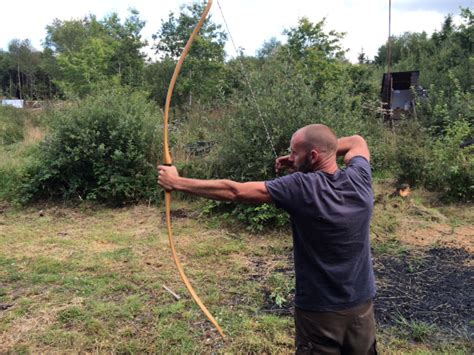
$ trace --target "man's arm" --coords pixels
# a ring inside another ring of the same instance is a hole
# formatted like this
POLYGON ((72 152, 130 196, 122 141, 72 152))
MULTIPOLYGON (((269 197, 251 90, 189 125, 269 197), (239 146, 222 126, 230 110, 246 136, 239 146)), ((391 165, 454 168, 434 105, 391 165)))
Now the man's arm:
POLYGON ((180 177, 175 166, 158 166, 158 182, 165 190, 170 191, 175 190, 210 199, 236 202, 252 204, 260 204, 273 202, 268 192, 264 182, 249 182, 241 183, 230 180, 205 180, 180 177))
POLYGON ((368 146, 364 138, 358 135, 353 135, 355 136, 345 137, 339 138, 337 142, 337 156, 344 156, 344 163, 347 165, 352 158, 356 156, 361 156, 367 159, 367 161, 370 161, 370 154, 368 146))

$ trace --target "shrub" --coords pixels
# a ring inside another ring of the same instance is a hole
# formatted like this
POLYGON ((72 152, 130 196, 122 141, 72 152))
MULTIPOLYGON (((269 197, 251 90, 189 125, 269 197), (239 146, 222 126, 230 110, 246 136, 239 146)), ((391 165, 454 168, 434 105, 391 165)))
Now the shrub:
POLYGON ((0 106, 0 145, 4 146, 12 144, 18 142, 22 140, 24 136, 25 121, 27 117, 27 115, 24 110, 15 108, 14 107, 0 106))
POLYGON ((203 211, 204 214, 208 215, 212 215, 215 213, 224 219, 231 217, 245 225, 247 230, 252 233, 257 233, 269 228, 283 228, 289 225, 289 217, 287 213, 278 209, 274 205, 268 204, 264 204, 257 206, 241 205, 243 204, 236 205, 230 202, 214 201, 209 201, 203 211))
POLYGON ((268 204, 264 204, 259 206, 249 206, 239 205, 233 210, 232 215, 236 216, 238 220, 246 224, 249 231, 255 233, 263 231, 266 227, 270 226, 273 228, 280 228, 289 225, 289 217, 287 213, 278 209, 274 205, 268 204))
POLYGON ((49 117, 50 131, 34 155, 35 159, 30 165, 23 177, 22 192, 24 200, 49 199, 67 199, 76 198, 97 201, 114 205, 120 205, 130 202, 157 197, 156 176, 154 164, 156 160, 155 152, 159 142, 157 129, 160 118, 151 103, 147 102, 143 93, 114 88, 87 98, 64 110, 53 111, 49 117))
POLYGON ((30 165, 32 151, 36 148, 34 144, 26 144, 19 143, 15 144, 12 144, 5 148, 0 146, 0 200, 4 200, 14 202, 22 202, 22 192, 20 188, 22 178, 25 176, 27 167, 30 165))
POLYGON ((468 122, 464 121, 456 121, 447 127, 444 135, 431 142, 432 152, 432 159, 428 160, 427 169, 429 172, 429 178, 426 182, 427 187, 433 190, 440 191, 444 197, 450 200, 458 200, 471 201, 474 197, 474 147, 472 146, 461 149, 459 144, 465 139, 472 138, 474 133, 473 129, 468 122))
MULTIPOLYGON (((338 136, 369 133, 368 118, 364 117, 368 110, 363 97, 352 94, 351 79, 345 63, 336 63, 331 66, 336 68, 333 80, 323 84, 312 82, 298 68, 291 58, 280 54, 276 57, 267 59, 260 64, 256 64, 248 74, 256 101, 246 84, 234 92, 229 101, 231 107, 222 118, 224 129, 210 158, 210 171, 213 178, 228 178, 239 181, 255 181, 275 178, 274 167, 275 155, 270 144, 268 135, 272 139, 277 155, 287 154, 291 136, 297 129, 311 123, 323 123, 332 128, 338 136)), ((260 230, 268 225, 274 226, 283 224, 286 220, 276 208, 239 206, 232 214, 255 230, 260 230)), ((371 114, 375 117, 375 109, 371 114)), ((374 136, 381 133, 375 131, 374 136)))
POLYGON ((393 137, 396 139, 397 149, 396 160, 398 165, 397 174, 398 180, 401 182, 410 184, 412 186, 423 186, 425 185, 428 172, 426 168, 430 158, 429 149, 429 136, 424 128, 415 122, 404 122, 399 126, 397 128, 397 134, 393 137))
POLYGON ((350 78, 345 70, 345 64, 341 63, 337 71, 338 77, 316 90, 314 82, 308 82, 290 57, 277 57, 268 59, 248 73, 255 98, 246 84, 242 89, 235 91, 229 102, 232 107, 221 120, 225 130, 219 138, 219 147, 214 151, 213 170, 214 176, 225 177, 237 180, 261 180, 275 177, 273 168, 275 157, 268 136, 272 139, 277 155, 286 154, 292 134, 302 126, 313 123, 322 123, 331 127, 338 136, 360 133, 364 123, 360 97, 351 95, 350 78))
POLYGON ((460 200, 469 201, 473 199, 474 191, 474 156, 471 148, 460 149, 460 144, 464 139, 472 137, 473 131, 469 123, 464 120, 454 122, 447 126, 443 136, 432 137, 427 130, 415 123, 403 125, 403 134, 399 131, 397 142, 398 149, 397 160, 399 167, 397 171, 397 177, 400 182, 406 182, 414 186, 422 186, 431 190, 440 192, 442 197, 449 200, 460 200))

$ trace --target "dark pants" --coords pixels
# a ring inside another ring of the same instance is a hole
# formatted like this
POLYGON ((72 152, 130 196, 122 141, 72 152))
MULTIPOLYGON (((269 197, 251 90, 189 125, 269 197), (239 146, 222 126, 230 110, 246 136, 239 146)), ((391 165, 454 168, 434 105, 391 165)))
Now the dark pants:
POLYGON ((358 306, 345 310, 329 312, 324 312, 306 311, 295 307, 296 345, 296 354, 358 354, 362 355, 369 354, 377 354, 375 343, 375 323, 373 305, 371 300, 358 306))

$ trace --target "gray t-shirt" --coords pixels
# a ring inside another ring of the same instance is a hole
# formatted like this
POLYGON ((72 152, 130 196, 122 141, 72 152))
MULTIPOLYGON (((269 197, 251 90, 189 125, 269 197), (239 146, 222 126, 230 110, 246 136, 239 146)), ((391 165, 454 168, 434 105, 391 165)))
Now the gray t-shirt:
POLYGON ((366 159, 359 155, 350 160, 347 168, 338 171, 334 174, 329 174, 319 171, 308 173, 295 173, 266 182, 266 187, 277 207, 287 210, 291 217, 293 234, 296 283, 295 305, 302 309, 318 311, 333 311, 353 307, 375 297, 375 286, 369 239, 369 228, 373 205, 373 194, 371 184, 371 172, 370 165, 366 159))

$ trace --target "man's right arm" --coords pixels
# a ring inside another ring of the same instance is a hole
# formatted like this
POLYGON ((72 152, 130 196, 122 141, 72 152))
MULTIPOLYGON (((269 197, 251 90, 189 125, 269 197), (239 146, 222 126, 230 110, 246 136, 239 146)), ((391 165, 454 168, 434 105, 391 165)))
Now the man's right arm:
POLYGON ((345 137, 339 138, 337 142, 337 156, 344 156, 344 163, 347 165, 352 158, 356 156, 361 156, 367 159, 367 161, 370 161, 370 154, 368 146, 364 138, 358 135, 353 135, 355 136, 345 137))
POLYGON ((176 190, 188 193, 194 195, 215 200, 231 201, 252 204, 272 203, 272 199, 266 187, 265 182, 259 181, 241 183, 230 180, 211 180, 193 179, 180 177, 178 172, 175 166, 166 166, 160 165, 158 168, 158 182, 165 190, 170 191, 176 190))

